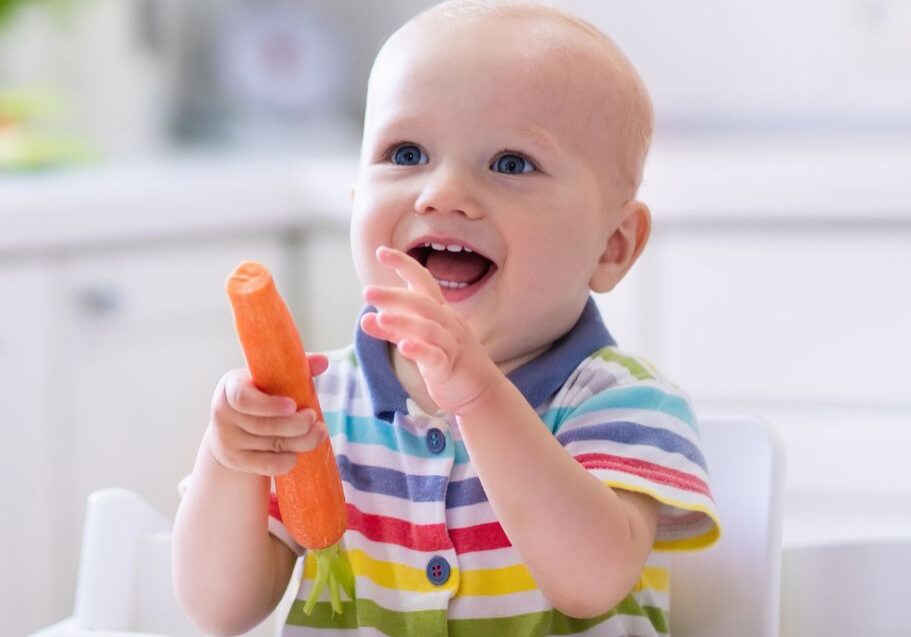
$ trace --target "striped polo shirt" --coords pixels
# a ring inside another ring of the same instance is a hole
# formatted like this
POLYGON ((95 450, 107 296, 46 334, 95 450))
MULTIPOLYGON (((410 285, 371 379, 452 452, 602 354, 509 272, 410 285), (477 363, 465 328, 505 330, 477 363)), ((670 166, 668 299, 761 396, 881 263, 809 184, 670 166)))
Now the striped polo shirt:
MULTIPOLYGON (((302 611, 315 577, 315 559, 307 553, 300 588, 283 628, 283 636, 324 635, 462 636, 485 637, 583 634, 604 636, 669 634, 669 549, 703 548, 718 537, 717 518, 693 413, 685 395, 644 361, 619 351, 603 323, 591 298, 576 325, 546 352, 508 375, 540 416, 542 422, 573 457, 607 486, 648 494, 662 504, 655 546, 637 585, 615 609, 596 618, 576 619, 561 613, 544 597, 496 518, 461 437, 455 417, 447 413, 426 414, 408 397, 392 371, 386 343, 358 331, 353 346, 331 354, 329 369, 315 381, 343 483, 349 524, 340 546, 355 575, 355 600, 343 599, 344 613, 334 614, 326 593, 309 616, 302 611)), ((269 529, 301 556, 306 552, 289 537, 273 499, 269 529)))

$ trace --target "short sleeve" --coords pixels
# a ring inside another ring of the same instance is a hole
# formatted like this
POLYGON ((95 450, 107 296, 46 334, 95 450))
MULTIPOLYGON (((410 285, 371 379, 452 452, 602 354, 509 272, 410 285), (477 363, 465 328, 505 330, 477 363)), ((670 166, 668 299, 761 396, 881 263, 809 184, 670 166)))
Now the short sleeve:
POLYGON ((708 467, 701 450, 697 423, 688 399, 678 388, 664 381, 642 361, 619 355, 613 347, 610 352, 595 357, 576 372, 570 390, 565 392, 553 425, 556 438, 579 463, 609 487, 650 495, 661 504, 655 546, 655 550, 680 550, 702 548, 712 544, 720 535, 718 516, 711 492, 708 467))

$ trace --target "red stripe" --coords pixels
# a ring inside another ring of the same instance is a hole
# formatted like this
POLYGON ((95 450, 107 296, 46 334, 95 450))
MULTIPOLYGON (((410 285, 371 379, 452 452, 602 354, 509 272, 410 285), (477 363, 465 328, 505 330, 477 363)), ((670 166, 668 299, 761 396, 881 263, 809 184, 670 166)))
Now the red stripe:
MULTIPOLYGON (((494 522, 449 530, 448 533, 444 524, 412 524, 398 518, 364 513, 350 503, 346 505, 348 522, 348 529, 360 533, 372 541, 396 544, 410 549, 422 551, 434 551, 447 550, 454 547, 458 554, 511 547, 511 543, 499 523, 494 522)), ((282 520, 276 495, 271 493, 269 503, 269 515, 280 521, 282 520)))
POLYGON ((493 550, 512 546, 502 527, 499 522, 493 522, 478 525, 450 530, 449 534, 457 553, 462 554, 477 551, 493 550))
POLYGON ((269 498, 269 515, 274 518, 281 522, 282 518, 280 511, 277 497, 276 493, 272 492, 269 498))
POLYGON ((422 551, 435 551, 451 549, 452 545, 444 524, 413 524, 397 518, 365 513, 347 503, 348 529, 359 532, 372 541, 396 544, 410 549, 422 551))
POLYGON ((579 455, 574 458, 588 469, 605 469, 621 471, 642 477, 659 483, 666 484, 680 489, 702 494, 710 497, 710 491, 707 484, 696 476, 642 460, 603 454, 592 453, 579 455))

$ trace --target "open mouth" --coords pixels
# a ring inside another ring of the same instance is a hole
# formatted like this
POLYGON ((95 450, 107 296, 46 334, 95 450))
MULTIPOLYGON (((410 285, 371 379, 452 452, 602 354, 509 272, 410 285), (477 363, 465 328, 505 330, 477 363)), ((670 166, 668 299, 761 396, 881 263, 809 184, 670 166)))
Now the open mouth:
POLYGON ((483 255, 462 244, 454 243, 446 243, 424 242, 409 249, 408 254, 418 261, 432 274, 439 284, 445 298, 449 301, 461 300, 475 293, 487 281, 497 268, 495 263, 483 255))

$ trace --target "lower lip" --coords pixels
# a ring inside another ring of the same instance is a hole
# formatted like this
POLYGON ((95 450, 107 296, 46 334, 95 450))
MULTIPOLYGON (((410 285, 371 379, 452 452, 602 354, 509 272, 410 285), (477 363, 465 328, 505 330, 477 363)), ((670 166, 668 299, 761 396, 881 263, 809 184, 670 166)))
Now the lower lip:
POLYGON ((497 268, 492 265, 484 276, 476 282, 465 287, 459 288, 452 288, 440 286, 440 289, 445 300, 449 303, 455 303, 467 299, 476 293, 488 282, 495 272, 497 268))

